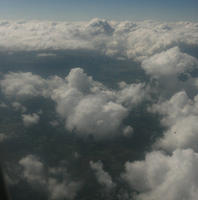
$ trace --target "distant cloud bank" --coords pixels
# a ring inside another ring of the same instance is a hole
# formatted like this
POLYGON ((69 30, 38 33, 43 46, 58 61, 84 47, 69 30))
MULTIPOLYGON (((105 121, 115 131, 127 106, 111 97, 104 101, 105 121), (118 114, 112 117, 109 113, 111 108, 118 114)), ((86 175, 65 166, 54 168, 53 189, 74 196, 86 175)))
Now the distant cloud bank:
MULTIPOLYGON (((135 60, 141 60, 155 54, 175 46, 184 47, 198 46, 198 23, 186 22, 165 23, 153 21, 132 22, 128 21, 118 22, 99 19, 94 19, 87 22, 74 22, 28 21, 0 21, 0 51, 14 51, 21 50, 25 51, 38 50, 57 50, 61 49, 66 50, 76 50, 83 49, 94 50, 107 55, 111 56, 131 58, 135 60)), ((45 53, 38 56, 53 56, 45 53)))

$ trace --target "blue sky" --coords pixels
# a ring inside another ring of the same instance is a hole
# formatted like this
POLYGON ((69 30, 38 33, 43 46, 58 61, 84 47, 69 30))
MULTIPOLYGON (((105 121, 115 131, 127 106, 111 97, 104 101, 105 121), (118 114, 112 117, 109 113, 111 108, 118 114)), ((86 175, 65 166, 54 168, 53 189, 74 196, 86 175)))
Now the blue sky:
POLYGON ((183 20, 198 21, 198 0, 133 0, 67 0, 0 0, 0 19, 31 19, 54 20, 66 20, 71 21, 88 20, 95 17, 108 19, 121 20, 141 20, 150 19, 166 21, 174 21, 183 20))

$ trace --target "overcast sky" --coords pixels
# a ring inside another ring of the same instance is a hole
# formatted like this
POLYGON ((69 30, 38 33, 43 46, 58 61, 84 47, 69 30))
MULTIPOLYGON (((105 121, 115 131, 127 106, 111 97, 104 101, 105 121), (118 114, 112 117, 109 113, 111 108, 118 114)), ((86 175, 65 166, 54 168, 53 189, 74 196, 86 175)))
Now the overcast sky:
POLYGON ((177 21, 184 20, 197 21, 198 13, 198 1, 196 0, 131 0, 65 0, 0 0, 0 19, 31 19, 54 20, 66 20, 71 21, 88 20, 95 17, 108 19, 121 20, 143 20, 147 19, 169 21, 177 21))

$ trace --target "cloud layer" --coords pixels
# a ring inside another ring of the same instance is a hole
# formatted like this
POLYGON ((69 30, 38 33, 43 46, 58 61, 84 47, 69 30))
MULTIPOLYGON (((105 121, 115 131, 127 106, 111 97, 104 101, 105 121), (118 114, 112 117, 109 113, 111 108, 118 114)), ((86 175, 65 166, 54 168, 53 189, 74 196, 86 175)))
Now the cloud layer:
MULTIPOLYGON (((198 161, 198 110, 198 97, 197 92, 198 80, 194 71, 198 70, 198 59, 189 54, 187 50, 198 49, 198 23, 186 22, 175 22, 165 23, 152 21, 134 22, 119 22, 96 19, 86 22, 61 22, 27 21, 0 21, 0 51, 38 51, 37 56, 42 57, 57 56, 48 50, 90 50, 119 59, 131 59, 137 62, 146 73, 150 79, 147 83, 127 84, 122 81, 117 89, 109 89, 99 82, 95 81, 80 68, 73 68, 64 79, 56 76, 45 79, 30 72, 11 72, 5 75, 0 82, 2 92, 8 97, 14 99, 13 108, 25 113, 27 108, 20 104, 20 100, 40 96, 52 99, 55 103, 56 111, 65 122, 66 129, 77 134, 82 137, 92 135, 97 139, 113 137, 122 134, 127 137, 131 136, 133 132, 133 125, 123 123, 132 109, 145 99, 149 99, 152 105, 148 108, 149 112, 161 114, 161 124, 166 128, 162 137, 157 139, 153 145, 151 153, 147 153, 143 161, 125 162, 125 170, 121 177, 127 183, 132 191, 136 191, 137 199, 148 200, 160 199, 165 200, 178 200, 182 199, 195 200, 198 195, 198 179, 197 175, 198 161), (149 96, 151 92, 157 96, 154 103, 149 96)), ((76 182, 70 180, 64 168, 48 168, 35 156, 29 155, 18 162, 24 169, 23 177, 29 182, 43 185, 50 194, 50 199, 74 198, 79 186, 76 182), (63 175, 61 181, 55 178, 59 173, 63 175), (48 176, 43 172, 46 167, 48 176)), ((110 189, 116 187, 111 177, 103 168, 103 163, 90 161, 90 166, 96 176, 98 183, 110 189)), ((25 126, 36 124, 39 120, 38 113, 26 114, 22 113, 22 118, 25 126)), ((7 106, 1 103, 0 107, 7 106)), ((56 125, 55 120, 51 125, 56 125)), ((5 136, 2 135, 2 142, 5 136)))
POLYGON ((154 54, 175 46, 198 46, 198 37, 197 35, 198 27, 197 23, 187 22, 165 23, 152 21, 134 22, 127 21, 121 22, 110 21, 99 19, 94 19, 88 22, 61 22, 39 21, 0 21, 0 49, 12 51, 19 50, 23 50, 27 51, 32 50, 42 50, 73 49, 77 50, 81 49, 96 50, 107 55, 122 57, 126 57, 141 60, 154 54))

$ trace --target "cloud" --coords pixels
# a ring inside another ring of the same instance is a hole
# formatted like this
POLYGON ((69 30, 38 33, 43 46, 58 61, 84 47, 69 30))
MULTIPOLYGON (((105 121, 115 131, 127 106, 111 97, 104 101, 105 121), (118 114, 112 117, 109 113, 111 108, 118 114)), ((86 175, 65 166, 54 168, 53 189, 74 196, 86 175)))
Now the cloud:
POLYGON ((72 200, 73 199, 74 199, 80 187, 80 183, 79 182, 71 181, 68 174, 66 169, 61 167, 57 168, 50 168, 49 172, 50 176, 48 178, 48 190, 50 194, 50 199, 64 199, 64 198, 72 200), (56 176, 62 177, 61 181, 57 179, 56 176))
POLYGON ((1 88, 4 93, 8 96, 15 96, 19 97, 23 96, 37 96, 42 94, 43 87, 44 89, 45 87, 45 82, 40 76, 36 75, 34 75, 30 72, 23 73, 21 72, 15 73, 17 72, 11 72, 5 75, 3 80, 1 80, 1 88))
POLYGON ((0 133, 0 143, 6 140, 8 137, 5 133, 0 133))
POLYGON ((31 183, 33 182, 34 183, 45 184, 44 171, 44 166, 38 158, 32 155, 28 155, 20 160, 19 163, 24 168, 23 175, 26 180, 31 183))
MULTIPOLYGON (((52 77, 48 79, 44 79, 38 75, 34 75, 31 73, 12 73, 6 74, 0 83, 3 93, 9 97, 20 99, 26 97, 38 96, 39 95, 50 98, 56 103, 56 111, 65 121, 65 126, 68 130, 73 131, 82 136, 93 134, 96 139, 110 137, 121 133, 123 128, 124 128, 122 122, 127 116, 130 110, 144 99, 148 93, 148 89, 143 83, 133 84, 127 84, 122 82, 117 90, 108 89, 101 83, 93 80, 93 78, 89 76, 80 68, 73 68, 64 79, 57 76, 52 77)), ((23 115, 23 120, 26 125, 32 122, 38 122, 39 119, 37 115, 33 114, 34 115, 23 115)))
POLYGON ((158 84, 158 91, 160 91, 161 95, 166 96, 170 96, 181 90, 185 90, 189 92, 195 91, 197 90, 195 84, 196 79, 192 77, 192 71, 198 68, 198 61, 196 58, 189 55, 180 51, 181 50, 177 47, 173 47, 173 48, 163 51, 152 56, 146 59, 142 62, 142 67, 145 71, 147 74, 151 76, 151 78, 156 80, 158 84))
POLYGON ((0 102, 0 108, 7 108, 9 106, 3 102, 0 102))
POLYGON ((18 102, 14 102, 13 101, 12 106, 16 111, 21 111, 22 113, 26 112, 27 108, 20 103, 18 102))
POLYGON ((111 176, 105 171, 104 171, 103 167, 103 163, 100 161, 95 162, 91 161, 90 162, 90 166, 92 170, 94 170, 97 180, 99 183, 100 184, 106 188, 107 190, 111 190, 112 189, 116 186, 114 182, 112 180, 111 176))
POLYGON ((93 134, 97 138, 101 138, 116 135, 117 130, 119 129, 122 124, 123 119, 127 116, 130 109, 142 101, 144 97, 147 92, 144 84, 133 84, 129 85, 125 84, 122 89, 116 90, 110 90, 100 83, 95 81, 90 77, 85 74, 82 69, 76 68, 72 69, 66 78, 66 83, 65 87, 60 87, 52 92, 52 98, 57 104, 56 110, 62 117, 66 119, 66 128, 70 130, 70 131, 75 130, 79 135, 93 134))
POLYGON ((123 131, 123 135, 126 137, 130 137, 133 133, 134 132, 133 127, 129 126, 126 126, 123 131))
POLYGON ((158 140, 154 146, 156 148, 161 148, 165 150, 170 152, 178 148, 193 148, 196 152, 198 149, 197 143, 198 141, 198 126, 196 122, 198 119, 198 110, 197 112, 198 104, 198 96, 195 96, 194 99, 190 99, 184 91, 181 91, 172 96, 170 99, 156 104, 151 107, 150 112, 157 112, 161 114, 162 118, 161 123, 168 129, 164 133, 163 137, 158 140))
POLYGON ((198 191, 198 179, 197 175, 198 159, 198 154, 191 149, 181 150, 177 149, 171 156, 166 155, 161 152, 157 151, 152 152, 147 154, 145 160, 142 161, 128 162, 125 165, 125 172, 122 176, 125 181, 127 181, 131 188, 138 192, 137 199, 148 200, 158 199, 165 200, 177 200, 184 199, 193 200, 197 199, 198 191))
POLYGON ((38 53, 37 56, 40 57, 55 57, 57 55, 53 53, 38 53))
MULTIPOLYGON (((144 200, 160 199, 165 200, 189 199, 193 200, 197 198, 198 179, 196 171, 198 164, 198 124, 198 97, 197 93, 198 79, 193 76, 193 70, 198 68, 198 59, 184 52, 190 49, 198 47, 198 23, 188 22, 173 22, 165 23, 153 21, 133 22, 128 21, 122 22, 109 21, 100 19, 94 19, 88 22, 80 22, 6 21, 0 21, 0 51, 6 51, 10 52, 39 50, 37 56, 41 57, 56 56, 48 50, 90 50, 122 60, 126 58, 136 60, 150 78, 149 86, 144 83, 130 84, 123 82, 119 83, 119 89, 110 89, 99 82, 95 81, 80 68, 73 68, 65 78, 55 76, 48 78, 43 78, 30 72, 11 72, 5 75, 0 81, 2 92, 15 102, 11 105, 16 109, 25 111, 19 100, 39 96, 49 98, 55 102, 56 111, 65 122, 65 128, 81 137, 92 135, 97 139, 109 138, 119 135, 130 136, 133 132, 132 125, 123 123, 131 110, 149 96, 150 91, 157 91, 159 101, 149 108, 149 112, 158 112, 161 116, 161 124, 166 128, 162 137, 158 139, 153 146, 153 151, 146 154, 145 160, 141 161, 129 162, 125 163, 125 172, 122 176, 124 180, 128 182, 132 191, 137 190, 137 198, 144 200), (156 150, 163 149, 166 154, 156 150)), ((43 185, 49 193, 50 199, 74 199, 80 185, 72 181, 64 168, 49 168, 42 163, 39 158, 29 155, 18 162, 24 169, 23 177, 30 183, 37 183, 43 185), (55 177, 62 174, 61 180, 55 177)), ((103 163, 90 161, 90 166, 93 170, 99 183, 105 187, 111 189, 116 186, 111 177, 103 168, 103 163)), ((39 122, 39 112, 30 114, 23 114, 22 117, 25 127, 39 122)), ((51 121, 51 126, 56 125, 56 121, 51 121)), ((4 140, 4 135, 0 135, 0 139, 4 140)), ((3 103, 0 107, 5 107, 3 103)))
POLYGON ((19 163, 23 168, 23 177, 31 184, 38 185, 38 184, 47 191, 50 200, 51 199, 64 199, 64 198, 72 200, 76 196, 78 189, 79 191, 80 184, 76 182, 70 180, 69 176, 65 167, 51 168, 46 167, 40 160, 39 158, 33 155, 27 155, 26 157, 22 158, 19 162, 19 163))
POLYGON ((156 78, 160 78, 164 76, 172 76, 172 75, 176 76, 180 74, 181 73, 186 73, 192 71, 193 67, 198 67, 198 60, 195 58, 185 53, 182 53, 178 47, 174 47, 164 51, 163 51, 152 56, 142 62, 142 66, 145 71, 150 75, 151 75, 156 78))
POLYGON ((59 122, 56 120, 51 121, 49 122, 51 126, 55 127, 59 125, 59 122))
POLYGON ((40 118, 38 114, 37 113, 33 113, 31 114, 22 114, 22 118, 24 126, 26 126, 26 127, 34 125, 38 123, 40 118))
POLYGON ((40 21, 23 21, 23 24, 19 21, 1 21, 0 32, 1 43, 0 41, 1 51, 12 51, 23 50, 27 51, 36 50, 70 50, 72 49, 77 50, 81 49, 94 50, 111 56, 131 58, 137 60, 142 60, 155 54, 175 46, 198 46, 198 35, 197 37, 198 28, 197 23, 189 22, 175 22, 165 23, 153 21, 132 22, 128 21, 118 22, 95 18, 87 22, 62 22, 40 21))

